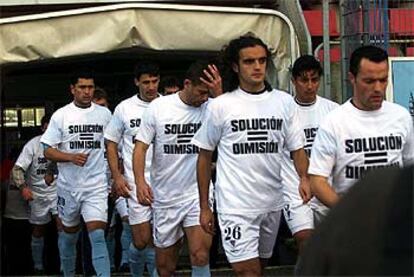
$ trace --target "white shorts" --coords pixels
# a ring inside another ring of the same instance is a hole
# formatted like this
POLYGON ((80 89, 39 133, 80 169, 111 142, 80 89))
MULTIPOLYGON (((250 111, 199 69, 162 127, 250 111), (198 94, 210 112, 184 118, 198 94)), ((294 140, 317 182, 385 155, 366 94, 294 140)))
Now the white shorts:
POLYGON ((30 211, 29 222, 36 225, 43 225, 48 223, 52 220, 52 215, 57 215, 57 194, 53 197, 49 195, 48 197, 41 196, 34 193, 34 199, 29 202, 30 211))
POLYGON ((122 197, 118 197, 120 198, 116 199, 115 204, 116 211, 117 211, 121 218, 128 216, 128 204, 126 199, 122 197))
POLYGON ((110 226, 111 228, 115 226, 116 224, 116 215, 119 214, 121 218, 128 217, 128 207, 126 198, 120 197, 116 199, 115 204, 115 208, 113 211, 112 216, 110 222, 110 226))
POLYGON ((314 220, 313 211, 309 204, 304 204, 301 202, 292 202, 285 205, 283 211, 286 222, 293 235, 300 231, 310 229, 310 230, 314 229, 314 220))
POLYGON ((228 261, 232 263, 240 262, 259 257, 265 259, 269 259, 272 255, 274 246, 278 232, 280 223, 281 211, 274 211, 262 214, 227 214, 219 213, 218 215, 219 225, 221 230, 222 242, 228 261))
POLYGON ((200 216, 199 198, 187 201, 170 207, 164 208, 154 208, 153 229, 153 233, 154 245, 159 248, 166 248, 173 245, 184 236, 184 232, 183 228, 200 225, 199 214, 200 216))
POLYGON ((314 221, 314 223, 315 227, 319 226, 319 225, 325 218, 329 212, 331 210, 328 208, 320 208, 318 209, 313 209, 314 221))
POLYGON ((62 220, 63 225, 67 227, 71 227, 79 225, 80 221, 80 216, 81 214, 85 222, 98 221, 107 222, 108 205, 107 200, 108 195, 107 188, 103 187, 97 190, 89 191, 71 191, 58 187, 57 191, 58 197, 58 204, 57 202, 59 218, 62 220))
POLYGON ((136 186, 134 182, 128 181, 128 183, 131 189, 129 198, 127 198, 127 202, 129 219, 129 224, 131 225, 135 225, 140 224, 146 222, 151 222, 152 218, 152 214, 153 212, 151 207, 142 205, 138 202, 136 191, 136 186))

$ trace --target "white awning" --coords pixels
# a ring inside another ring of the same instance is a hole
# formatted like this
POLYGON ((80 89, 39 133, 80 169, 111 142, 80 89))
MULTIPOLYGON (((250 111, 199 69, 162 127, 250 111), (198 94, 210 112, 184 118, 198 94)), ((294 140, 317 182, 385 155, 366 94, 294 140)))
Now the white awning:
POLYGON ((217 7, 185 5, 149 4, 135 4, 114 5, 7 18, 0 20, 0 64, 17 63, 89 54, 104 53, 111 51, 136 47, 161 51, 165 50, 218 51, 230 40, 248 32, 252 32, 270 46, 274 65, 269 72, 270 81, 276 82, 280 88, 288 89, 289 83, 289 68, 292 63, 299 55, 298 41, 292 25, 287 17, 277 11, 264 9, 217 7))

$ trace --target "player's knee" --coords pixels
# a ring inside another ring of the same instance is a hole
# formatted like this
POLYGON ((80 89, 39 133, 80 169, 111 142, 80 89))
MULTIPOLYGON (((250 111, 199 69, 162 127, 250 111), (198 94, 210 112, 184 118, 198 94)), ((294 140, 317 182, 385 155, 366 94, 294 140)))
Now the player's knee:
POLYGON ((191 256, 191 262, 193 266, 203 266, 208 264, 209 262, 209 252, 202 249, 198 249, 198 250, 192 252, 190 258, 191 256))
POLYGON ((141 250, 147 247, 148 245, 148 244, 145 240, 141 239, 135 239, 134 237, 133 243, 135 248, 139 249, 140 250, 141 250))
POLYGON ((262 272, 260 262, 255 263, 247 262, 237 262, 239 263, 232 264, 233 271, 236 273, 236 276, 261 276, 262 272))
POLYGON ((136 248, 141 250, 151 245, 151 237, 149 236, 144 235, 140 236, 135 234, 133 234, 133 243, 136 248))
POLYGON ((175 265, 166 259, 157 259, 156 261, 156 265, 158 274, 160 277, 167 276, 173 276, 173 275, 175 271, 175 265))

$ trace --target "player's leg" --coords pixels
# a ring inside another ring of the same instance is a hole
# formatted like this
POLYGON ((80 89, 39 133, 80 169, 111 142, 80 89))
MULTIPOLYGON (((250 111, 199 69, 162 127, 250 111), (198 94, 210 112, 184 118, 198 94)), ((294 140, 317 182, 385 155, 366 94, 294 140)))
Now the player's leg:
POLYGON ((34 268, 36 274, 41 273, 44 271, 43 259, 44 247, 44 236, 46 227, 47 226, 43 225, 32 224, 32 235, 31 242, 32 256, 34 268))
POLYGON ((107 197, 107 191, 105 186, 101 189, 82 193, 82 207, 81 212, 85 221, 92 249, 92 262, 97 276, 110 276, 110 264, 108 251, 105 238, 105 232, 107 217, 107 210, 108 206, 107 197))
POLYGON ((301 254, 305 243, 310 237, 313 231, 314 227, 314 219, 313 212, 310 205, 299 202, 292 202, 285 205, 283 211, 284 216, 286 220, 288 226, 291 231, 296 242, 298 246, 299 252, 301 254))
POLYGON ((210 248, 212 243, 212 236, 204 231, 201 227, 199 222, 200 222, 199 216, 200 214, 199 201, 198 200, 194 200, 187 204, 187 211, 183 210, 184 214, 186 214, 183 224, 185 233, 187 237, 189 249, 192 268, 192 276, 210 276, 209 257, 210 248))
POLYGON ((262 269, 262 273, 264 268, 267 264, 268 259, 271 258, 279 229, 281 218, 282 211, 274 211, 261 215, 260 229, 259 246, 259 256, 262 269))
POLYGON ((32 256, 34 267, 35 273, 39 274, 43 273, 44 269, 44 263, 43 259, 44 253, 44 238, 45 234, 46 226, 51 220, 51 216, 49 210, 47 199, 39 195, 30 202, 30 216, 29 221, 32 225, 32 236, 31 240, 32 256))
POLYGON ((163 277, 168 277, 173 276, 175 271, 179 256, 178 254, 181 246, 181 239, 174 244, 168 247, 162 248, 160 248, 156 247, 156 265, 158 276, 163 277))
POLYGON ((178 252, 182 244, 182 239, 184 235, 184 232, 182 228, 183 221, 185 217, 185 209, 183 210, 184 205, 180 204, 172 207, 164 208, 153 208, 153 223, 154 227, 153 231, 154 237, 154 243, 156 247, 156 259, 157 271, 159 276, 171 276, 174 274, 179 257, 178 252))
POLYGON ((136 190, 135 183, 131 182, 128 182, 131 188, 130 196, 127 200, 128 205, 129 223, 131 227, 132 241, 129 247, 129 263, 132 276, 142 276, 145 269, 145 264, 147 264, 148 271, 151 275, 155 268, 155 250, 153 246, 152 235, 152 228, 151 224, 152 216, 152 211, 151 207, 139 204, 136 195, 136 190))
POLYGON ((61 266, 64 276, 74 276, 76 267, 76 245, 78 238, 80 227, 80 202, 76 193, 72 195, 71 192, 58 187, 57 191, 58 199, 57 203, 58 213, 62 226, 62 230, 59 234, 58 240, 58 244, 61 266))
POLYGON ((129 249, 132 239, 131 226, 130 228, 129 222, 128 209, 127 202, 125 198, 119 198, 117 201, 116 206, 117 212, 121 215, 122 225, 121 242, 122 252, 120 266, 120 271, 124 272, 128 272, 129 270, 129 249))
POLYGON ((115 252, 115 243, 116 243, 115 239, 116 219, 116 214, 117 213, 113 212, 109 221, 108 228, 107 226, 106 240, 108 251, 108 256, 109 254, 111 272, 115 271, 115 256, 114 258, 115 252))

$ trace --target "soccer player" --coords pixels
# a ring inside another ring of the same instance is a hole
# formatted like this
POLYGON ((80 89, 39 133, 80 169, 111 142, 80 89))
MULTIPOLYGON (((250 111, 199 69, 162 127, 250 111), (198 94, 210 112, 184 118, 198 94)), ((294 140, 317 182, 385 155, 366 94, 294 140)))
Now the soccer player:
POLYGON ((162 94, 165 95, 173 94, 177 92, 181 89, 181 85, 178 79, 174 76, 167 76, 163 77, 160 83, 160 89, 162 94))
MULTIPOLYGON (((133 276, 142 276, 146 263, 148 272, 152 274, 155 268, 155 251, 153 247, 151 231, 152 209, 148 206, 144 206, 139 203, 137 199, 132 164, 132 159, 134 144, 134 137, 140 128, 142 120, 142 115, 147 108, 150 102, 159 96, 158 92, 158 88, 160 77, 158 64, 146 61, 142 61, 136 65, 134 75, 134 81, 137 88, 137 94, 121 102, 115 109, 114 114, 108 126, 105 131, 105 136, 109 163, 114 181, 115 190, 117 194, 128 199, 129 213, 129 224, 131 225, 133 241, 130 246, 129 255, 130 268, 133 276), (124 175, 121 174, 119 165, 118 146, 122 141, 122 156, 124 163, 124 175)), ((149 172, 152 157, 149 153, 146 171, 147 182, 151 183, 149 177, 149 172)))
POLYGON ((313 146, 309 172, 311 176, 311 187, 315 196, 328 207, 334 206, 349 188, 368 171, 377 168, 405 166, 414 163, 414 135, 412 119, 408 111, 401 106, 384 100, 388 79, 389 66, 387 53, 383 49, 369 45, 358 48, 351 54, 350 61, 349 79, 353 89, 353 97, 328 115, 320 126, 313 146), (327 180, 331 174, 333 179, 331 183, 327 180))
POLYGON ((237 275, 244 276, 260 276, 262 272, 261 262, 265 265, 266 259, 271 257, 278 230, 283 204, 280 173, 282 148, 286 147, 290 151, 300 178, 303 197, 308 201, 310 197, 309 181, 306 173, 308 162, 303 146, 303 135, 298 122, 294 100, 289 94, 271 88, 265 80, 266 69, 270 60, 270 53, 267 46, 258 38, 251 36, 244 36, 231 41, 224 51, 225 66, 231 73, 228 78, 232 90, 213 100, 207 108, 205 119, 200 129, 192 140, 200 149, 197 165, 197 172, 200 197, 200 224, 207 234, 213 234, 214 228, 213 215, 208 203, 212 154, 216 146, 218 147, 217 176, 215 191, 218 216, 224 249, 228 259, 237 275))
POLYGON ((109 108, 108 94, 107 93, 103 88, 97 87, 96 87, 94 91, 93 98, 92 100, 95 104, 109 108))
MULTIPOLYGON (((311 148, 320 122, 329 112, 340 105, 327 99, 317 95, 318 90, 322 73, 322 68, 319 62, 313 56, 305 55, 298 58, 295 62, 292 69, 292 80, 295 90, 295 95, 294 99, 298 110, 299 121, 303 133, 305 137, 305 150, 309 157, 311 154, 311 148)), ((299 178, 296 172, 294 164, 291 159, 289 151, 283 151, 283 160, 281 173, 283 181, 283 195, 285 203, 284 210, 284 215, 287 223, 298 245, 299 251, 302 251, 304 242, 309 238, 314 227, 314 222, 317 223, 319 217, 326 213, 327 208, 314 198, 309 203, 304 203, 302 198, 300 197, 298 188, 299 184, 299 178)))
POLYGON ((203 62, 195 62, 188 69, 184 82, 183 90, 177 93, 157 99, 149 105, 143 116, 141 126, 136 138, 133 160, 138 199, 143 205, 151 205, 154 212, 153 226, 157 268, 159 276, 173 276, 176 267, 181 240, 184 234, 187 236, 192 268, 192 276, 210 276, 209 263, 209 251, 212 236, 202 231, 199 221, 199 201, 195 170, 196 160, 199 149, 191 143, 191 139, 200 127, 202 118, 211 89, 220 77, 215 67, 203 62), (153 162, 151 166, 151 187, 145 177, 146 156, 151 142, 154 146, 153 153, 153 162))
POLYGON ((92 99, 95 86, 94 78, 90 72, 84 71, 79 71, 72 76, 70 88, 74 101, 59 109, 53 114, 48 128, 41 138, 45 148, 44 153, 46 158, 57 162, 59 171, 57 182, 58 206, 58 213, 63 225, 63 231, 59 237, 59 248, 64 276, 75 276, 76 244, 80 227, 80 216, 82 215, 87 227, 92 247, 92 263, 98 276, 110 276, 110 270, 109 259, 104 234, 107 218, 107 182, 105 173, 104 146, 103 130, 110 120, 111 114, 108 109, 92 103, 92 99))
MULTIPOLYGON (((31 245, 34 268, 36 274, 40 274, 44 273, 43 255, 44 245, 44 238, 47 224, 55 218, 58 229, 61 228, 57 219, 57 197, 56 186, 54 182, 49 185, 45 182, 44 177, 47 168, 50 162, 44 157, 43 150, 40 142, 41 134, 31 139, 24 147, 12 169, 12 177, 15 184, 19 189, 24 200, 29 201, 30 209, 30 213, 29 222, 33 225, 31 245)), ((41 120, 41 127, 43 133, 46 130, 50 119, 50 115, 45 115, 41 120)))

